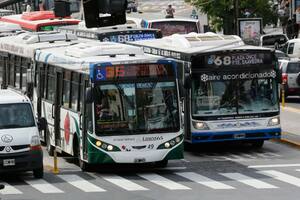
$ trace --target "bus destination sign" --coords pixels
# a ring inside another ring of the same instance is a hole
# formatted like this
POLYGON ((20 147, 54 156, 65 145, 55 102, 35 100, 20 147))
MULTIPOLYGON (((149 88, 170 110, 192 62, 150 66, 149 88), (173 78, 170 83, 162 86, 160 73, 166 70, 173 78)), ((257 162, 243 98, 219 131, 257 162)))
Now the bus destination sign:
POLYGON ((147 40, 151 39, 155 39, 156 37, 155 33, 131 33, 123 34, 121 33, 119 34, 108 36, 104 34, 102 35, 98 35, 98 39, 101 41, 105 41, 106 42, 110 41, 112 42, 123 43, 131 41, 147 40))
POLYGON ((213 66, 217 67, 226 66, 246 66, 264 64, 272 64, 272 54, 269 52, 264 53, 258 52, 259 53, 254 52, 244 53, 234 53, 230 52, 232 53, 216 54, 205 56, 205 61, 204 65, 209 67, 213 66))
POLYGON ((103 81, 120 79, 129 78, 135 78, 156 77, 174 77, 175 75, 173 70, 172 65, 158 64, 139 64, 135 65, 125 65, 103 66, 99 66, 95 68, 95 75, 94 80, 99 81, 103 81))

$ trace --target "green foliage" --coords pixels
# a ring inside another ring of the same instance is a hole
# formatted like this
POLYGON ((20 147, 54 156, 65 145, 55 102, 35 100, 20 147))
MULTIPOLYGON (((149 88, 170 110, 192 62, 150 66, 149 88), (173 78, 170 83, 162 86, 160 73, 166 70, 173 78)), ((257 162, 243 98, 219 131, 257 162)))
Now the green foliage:
MULTIPOLYGON (((274 18, 277 18, 277 15, 275 11, 272 7, 268 0, 185 0, 186 2, 190 1, 192 5, 193 5, 202 12, 207 14, 210 19, 210 22, 213 29, 218 30, 222 27, 225 28, 224 25, 234 24, 235 15, 236 11, 234 6, 236 1, 238 1, 238 17, 246 17, 244 12, 248 11, 250 13, 249 17, 259 17, 263 18, 264 25, 274 22, 274 18)), ((233 27, 226 27, 230 29, 233 27)))

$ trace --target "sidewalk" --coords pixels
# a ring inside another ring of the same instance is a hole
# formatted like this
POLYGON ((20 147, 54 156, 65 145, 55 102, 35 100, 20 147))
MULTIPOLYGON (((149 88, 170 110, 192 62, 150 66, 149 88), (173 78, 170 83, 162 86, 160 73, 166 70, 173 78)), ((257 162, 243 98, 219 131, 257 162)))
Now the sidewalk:
POLYGON ((299 122, 300 116, 300 109, 289 107, 281 107, 281 116, 282 134, 281 139, 276 141, 290 145, 300 148, 300 120, 299 122))

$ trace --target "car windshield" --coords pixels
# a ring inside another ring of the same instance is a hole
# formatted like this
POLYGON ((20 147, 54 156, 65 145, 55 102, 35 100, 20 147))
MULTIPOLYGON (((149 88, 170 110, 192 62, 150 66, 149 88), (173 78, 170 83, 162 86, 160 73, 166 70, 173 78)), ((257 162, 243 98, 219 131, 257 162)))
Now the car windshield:
POLYGON ((180 126, 176 87, 175 82, 145 82, 141 83, 108 84, 95 87, 94 97, 95 120, 95 129, 97 135, 138 134, 149 133, 169 132, 178 131, 180 126))
POLYGON ((0 104, 0 129, 19 128, 31 127, 35 126, 35 124, 31 107, 29 103, 19 103, 17 104, 0 104))
POLYGON ((260 113, 265 112, 278 111, 276 84, 276 81, 273 79, 251 79, 253 80, 227 81, 211 81, 203 82, 199 80, 194 80, 192 84, 192 116, 205 116, 236 115, 250 113, 260 113))

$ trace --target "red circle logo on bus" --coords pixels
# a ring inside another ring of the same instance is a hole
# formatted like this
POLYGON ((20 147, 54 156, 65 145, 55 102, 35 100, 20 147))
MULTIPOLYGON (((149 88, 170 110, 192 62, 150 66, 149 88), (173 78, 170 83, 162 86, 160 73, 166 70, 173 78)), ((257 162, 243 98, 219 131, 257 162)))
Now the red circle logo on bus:
POLYGON ((64 121, 64 134, 67 146, 69 144, 70 134, 70 120, 69 113, 67 113, 67 114, 64 121))

